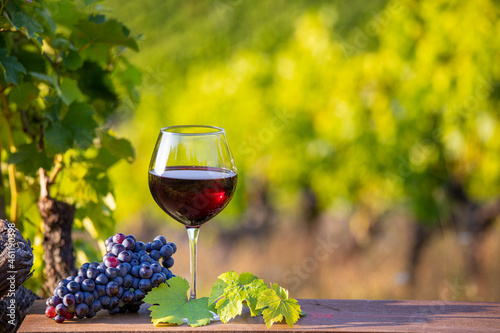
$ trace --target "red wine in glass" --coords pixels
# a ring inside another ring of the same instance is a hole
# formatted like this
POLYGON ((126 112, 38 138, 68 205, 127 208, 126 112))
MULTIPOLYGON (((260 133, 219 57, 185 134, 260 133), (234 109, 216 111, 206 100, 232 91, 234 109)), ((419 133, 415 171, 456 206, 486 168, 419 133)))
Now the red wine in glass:
POLYGON ((186 166, 175 166, 171 167, 166 167, 164 172, 158 176, 153 169, 149 174, 149 187, 152 195, 158 206, 174 219, 188 226, 195 227, 199 227, 223 210, 229 202, 235 190, 237 181, 237 174, 230 170, 212 167, 186 166))
POLYGON ((190 270, 191 274, 190 287, 190 298, 196 298, 196 265, 197 241, 200 227, 215 216, 225 208, 231 199, 236 188, 237 178, 236 168, 226 138, 224 129, 212 126, 185 125, 161 128, 151 160, 148 177, 149 187, 154 200, 163 211, 186 227, 190 245, 190 270))

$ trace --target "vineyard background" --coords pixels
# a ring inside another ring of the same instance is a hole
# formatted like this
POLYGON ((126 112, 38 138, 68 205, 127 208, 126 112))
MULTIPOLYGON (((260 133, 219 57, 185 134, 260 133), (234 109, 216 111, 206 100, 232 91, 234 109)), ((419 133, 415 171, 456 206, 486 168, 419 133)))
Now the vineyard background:
POLYGON ((498 202, 500 191, 499 72, 499 4, 493 1, 314 1, 232 1, 174 2, 150 1, 143 3, 108 2, 109 9, 136 32, 144 34, 140 52, 132 56, 131 61, 142 70, 141 102, 134 112, 125 110, 117 132, 132 139, 137 153, 136 163, 116 168, 117 204, 116 216, 123 228, 150 235, 160 229, 182 244, 176 268, 181 274, 188 274, 187 244, 183 229, 168 218, 156 207, 148 192, 145 174, 158 126, 188 123, 213 124, 225 127, 240 174, 239 190, 227 210, 202 229, 200 240, 200 286, 206 289, 222 270, 250 270, 270 281, 277 281, 294 290, 296 297, 353 298, 414 298, 500 301, 500 289, 494 281, 500 272, 498 259, 499 222, 493 222, 478 236, 469 225, 477 222, 459 218, 468 205, 457 193, 462 191, 475 206, 498 202), (418 260, 412 264, 413 245, 420 234, 426 235, 418 260), (329 239, 336 244, 323 258, 314 251, 329 239), (123 174, 135 175, 123 182, 123 174))
MULTIPOLYGON (((238 190, 229 206, 212 221, 203 226, 199 243, 199 295, 206 295, 219 274, 229 270, 248 271, 290 289, 294 298, 431 299, 483 301, 500 301, 500 261, 500 83, 500 4, 493 0, 463 1, 428 0, 274 1, 217 0, 211 1, 107 1, 83 1, 86 14, 101 13, 125 23, 137 42, 138 52, 129 47, 114 79, 122 80, 114 92, 121 97, 107 123, 116 137, 129 139, 136 153, 128 152, 106 172, 114 188, 100 197, 97 205, 106 206, 105 218, 84 215, 91 212, 77 207, 73 235, 77 265, 99 257, 104 239, 114 230, 148 240, 161 233, 179 246, 173 273, 186 277, 189 273, 188 243, 184 228, 161 212, 152 199, 147 184, 147 168, 160 127, 187 123, 224 126, 239 172, 238 190)), ((41 252, 38 210, 21 205, 20 220, 24 236, 32 239, 36 251, 41 252)), ((53 194, 62 201, 75 202, 73 188, 60 181, 53 194)), ((41 291, 43 264, 38 258, 35 276, 27 282, 32 289, 41 291)), ((68 1, 50 1, 54 12, 68 1)), ((3 153, 2 170, 7 169, 8 155, 3 153)), ((4 184, 9 183, 3 170, 4 184)))

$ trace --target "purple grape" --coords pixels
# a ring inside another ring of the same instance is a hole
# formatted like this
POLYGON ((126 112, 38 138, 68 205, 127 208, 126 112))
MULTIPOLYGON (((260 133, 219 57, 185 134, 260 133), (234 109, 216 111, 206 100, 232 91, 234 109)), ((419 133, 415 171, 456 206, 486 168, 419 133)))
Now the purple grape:
POLYGON ((133 239, 127 238, 123 241, 122 245, 128 250, 132 251, 135 247, 135 241, 133 239))
POLYGON ((126 238, 124 234, 122 233, 118 233, 113 236, 113 242, 118 243, 120 243, 121 244, 124 240, 126 238))
POLYGON ((156 236, 154 239, 155 241, 158 240, 162 243, 162 246, 167 244, 166 238, 164 236, 160 235, 156 236))
POLYGON ((172 256, 174 252, 173 249, 170 245, 164 245, 160 250, 159 252, 160 254, 163 258, 167 258, 172 256))
POLYGON ((112 251, 111 252, 116 256, 117 256, 122 252, 126 250, 124 245, 120 244, 116 244, 112 247, 112 251))
POLYGON ((152 250, 156 250, 159 251, 164 244, 159 240, 157 240, 159 239, 155 240, 150 244, 152 244, 151 247, 151 251, 148 252, 151 252, 152 250))

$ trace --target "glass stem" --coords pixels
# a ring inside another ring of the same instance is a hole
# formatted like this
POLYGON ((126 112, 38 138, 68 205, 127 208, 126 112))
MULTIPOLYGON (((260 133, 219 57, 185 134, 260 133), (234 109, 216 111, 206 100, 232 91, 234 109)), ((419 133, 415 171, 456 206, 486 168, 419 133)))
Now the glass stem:
POLYGON ((187 227, 187 231, 190 245, 190 299, 196 299, 196 275, 197 261, 196 263, 197 255, 197 243, 199 231, 199 228, 187 227))

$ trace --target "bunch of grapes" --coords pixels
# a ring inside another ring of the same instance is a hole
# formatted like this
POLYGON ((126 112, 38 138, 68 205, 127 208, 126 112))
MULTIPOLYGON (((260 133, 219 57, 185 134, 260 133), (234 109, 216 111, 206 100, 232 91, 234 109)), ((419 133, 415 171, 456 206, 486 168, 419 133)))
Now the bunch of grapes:
POLYGON ((101 263, 95 262, 83 264, 79 270, 77 276, 71 276, 61 280, 53 292, 53 296, 49 297, 46 302, 46 317, 54 319, 58 324, 75 317, 79 319, 94 317, 99 310, 106 309, 111 314, 130 312, 137 312, 147 292, 174 276, 170 270, 174 263, 172 256, 178 249, 174 243, 166 241, 165 237, 161 236, 155 237, 153 242, 144 243, 136 240, 135 236, 118 233, 106 240, 106 252, 101 263))

